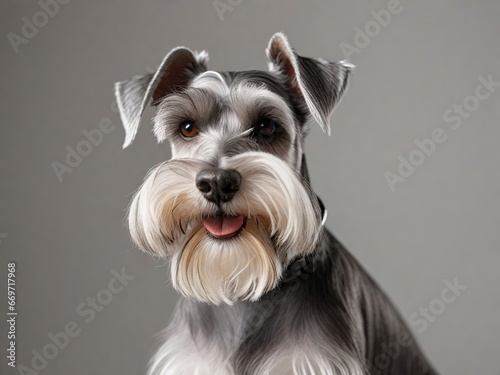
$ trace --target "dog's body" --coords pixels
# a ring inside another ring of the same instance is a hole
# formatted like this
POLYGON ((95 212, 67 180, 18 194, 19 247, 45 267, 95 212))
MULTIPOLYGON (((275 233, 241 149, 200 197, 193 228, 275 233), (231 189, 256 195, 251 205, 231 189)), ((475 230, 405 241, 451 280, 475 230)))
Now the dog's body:
POLYGON ((330 114, 346 89, 352 65, 302 57, 295 54, 282 34, 275 34, 267 49, 271 71, 217 72, 206 70, 206 53, 196 54, 181 46, 168 55, 156 73, 116 84, 116 96, 127 134, 125 147, 133 141, 146 104, 152 99, 158 107, 154 130, 159 142, 169 139, 172 149, 172 159, 153 168, 132 201, 129 214, 129 225, 133 240, 143 250, 170 260, 173 286, 186 297, 180 301, 161 347, 153 359, 150 375, 318 375, 435 374, 390 302, 360 266, 323 226, 326 212, 310 186, 303 149, 307 121, 313 117, 327 133, 330 114))
POLYGON ((191 374, 286 375, 290 374, 305 375, 375 375, 379 374, 410 375, 435 374, 421 353, 403 322, 385 296, 357 262, 327 230, 318 245, 313 262, 291 268, 291 272, 279 286, 255 302, 239 302, 232 306, 218 306, 182 299, 176 308, 173 321, 165 333, 165 342, 153 360, 151 374, 191 374), (195 345, 194 336, 199 344, 195 345))

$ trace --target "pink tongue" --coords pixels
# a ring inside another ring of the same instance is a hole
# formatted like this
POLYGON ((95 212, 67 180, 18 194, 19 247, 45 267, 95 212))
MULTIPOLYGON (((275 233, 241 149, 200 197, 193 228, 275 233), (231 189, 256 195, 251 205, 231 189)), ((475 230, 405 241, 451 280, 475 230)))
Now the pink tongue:
POLYGON ((217 215, 219 216, 207 218, 203 220, 203 224, 207 231, 208 231, 213 235, 217 237, 224 237, 229 236, 238 232, 243 225, 244 221, 244 216, 227 216, 217 215))

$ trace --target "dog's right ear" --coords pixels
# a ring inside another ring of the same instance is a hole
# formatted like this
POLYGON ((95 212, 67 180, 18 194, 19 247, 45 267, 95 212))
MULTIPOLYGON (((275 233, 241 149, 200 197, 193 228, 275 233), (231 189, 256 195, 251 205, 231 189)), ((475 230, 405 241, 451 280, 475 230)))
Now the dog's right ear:
POLYGON ((184 47, 177 47, 168 53, 159 67, 156 73, 136 76, 129 80, 118 82, 115 85, 115 95, 120 115, 126 134, 123 149, 131 144, 136 136, 143 113, 149 102, 152 105, 157 105, 161 99, 167 95, 179 90, 186 88, 193 79, 199 74, 207 70, 206 63, 208 60, 208 55, 205 51, 199 52, 193 52, 189 49, 184 47))

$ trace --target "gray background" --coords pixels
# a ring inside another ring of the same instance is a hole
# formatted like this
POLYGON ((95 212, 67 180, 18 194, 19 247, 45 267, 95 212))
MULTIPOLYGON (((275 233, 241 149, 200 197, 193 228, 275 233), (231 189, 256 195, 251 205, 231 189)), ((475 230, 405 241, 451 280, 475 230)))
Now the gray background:
MULTIPOLYGON (((125 151, 120 148, 125 136, 113 107, 112 84, 157 66, 167 51, 180 44, 210 52, 210 67, 220 70, 267 69, 264 50, 272 33, 283 30, 301 55, 343 60, 340 43, 354 44, 355 27, 364 28, 373 17, 369 11, 386 9, 389 1, 244 1, 220 19, 211 1, 73 1, 62 7, 16 55, 6 36, 10 32, 21 34, 22 16, 30 18, 41 8, 34 2, 7 0, 0 5, 1 41, 0 234, 0 281, 5 285, 7 260, 18 262, 18 364, 30 365, 33 349, 40 351, 49 341, 47 334, 62 331, 67 322, 75 321, 82 330, 41 373, 87 375, 142 374, 155 345, 154 334, 165 326, 178 297, 168 284, 166 267, 134 249, 123 224, 124 212, 131 195, 151 166, 170 157, 168 145, 156 145, 147 113, 135 143, 125 151), (80 164, 59 182, 50 164, 64 161, 67 145, 73 148, 85 138, 81 131, 95 129, 103 118, 109 118, 115 126, 80 164), (108 286, 113 270, 123 269, 136 278, 87 325, 75 307, 108 286)), ((416 337, 442 374, 500 374, 499 219, 499 187, 500 87, 455 131, 443 119, 443 112, 474 93, 480 75, 500 81, 500 3, 496 1, 401 1, 402 11, 350 60, 358 66, 349 91, 332 118, 332 137, 325 137, 317 127, 309 136, 307 150, 313 185, 329 209, 328 225, 390 295, 406 319, 441 295, 445 280, 457 279, 468 288, 416 337), (406 158, 416 148, 414 140, 428 138, 435 127, 442 127, 449 138, 391 193, 383 173, 397 170, 399 154, 406 158)), ((0 373, 14 374, 2 355, 0 373)), ((6 311, 5 286, 1 286, 1 312, 6 311)), ((0 341, 3 354, 7 341, 3 322, 0 341)))

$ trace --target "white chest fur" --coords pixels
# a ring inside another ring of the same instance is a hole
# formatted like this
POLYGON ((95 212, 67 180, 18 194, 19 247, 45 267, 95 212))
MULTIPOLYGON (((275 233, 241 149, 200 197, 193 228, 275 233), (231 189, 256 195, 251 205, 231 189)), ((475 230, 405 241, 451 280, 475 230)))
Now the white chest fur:
MULTIPOLYGON (((264 359, 254 365, 253 375, 364 375, 361 365, 357 361, 342 350, 326 343, 322 343, 320 338, 312 344, 311 338, 304 338, 300 340, 290 340, 269 353, 264 359)), ((212 345, 197 345, 183 334, 168 339, 153 358, 149 375, 238 375, 231 364, 231 353, 222 350, 212 345)))

